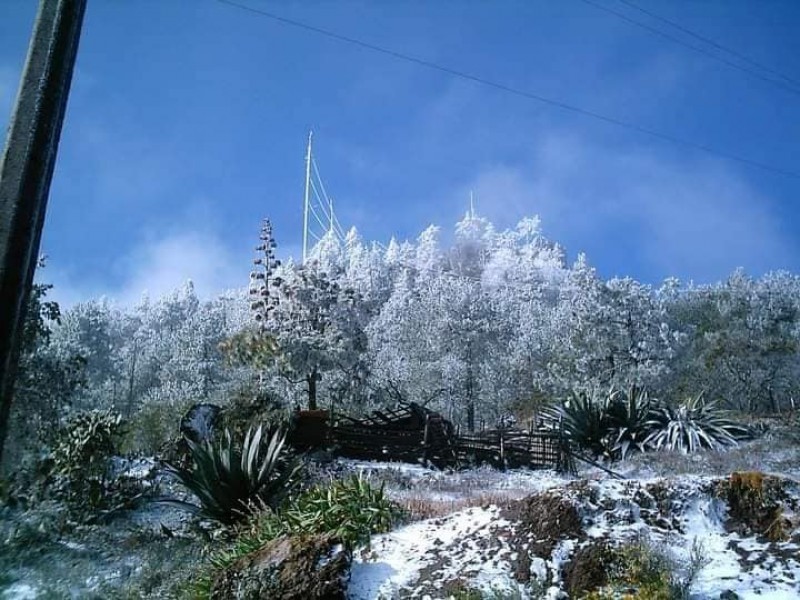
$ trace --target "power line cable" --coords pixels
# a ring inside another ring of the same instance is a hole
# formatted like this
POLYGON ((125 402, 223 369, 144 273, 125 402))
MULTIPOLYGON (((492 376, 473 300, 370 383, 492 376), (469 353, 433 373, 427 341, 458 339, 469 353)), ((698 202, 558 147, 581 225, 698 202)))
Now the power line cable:
POLYGON ((329 198, 324 186, 324 183, 322 179, 315 159, 312 156, 312 165, 317 178, 320 184, 325 200, 329 202, 329 198))
POLYGON ((713 53, 705 49, 686 42, 677 37, 651 26, 636 20, 620 12, 596 2, 592 0, 580 0, 584 3, 606 12, 620 19, 679 45, 685 47, 737 70, 744 72, 756 78, 774 85, 794 94, 800 95, 800 88, 793 86, 763 75, 751 69, 713 53))
POLYGON ((645 9, 630 0, 617 0, 620 2, 654 19, 662 22, 694 38, 729 54, 761 70, 772 74, 782 79, 791 85, 800 87, 800 81, 785 75, 779 71, 764 65, 738 51, 734 50, 689 29, 674 21, 668 19, 651 11, 645 9))
POLYGON ((316 210, 313 204, 310 204, 309 207, 310 211, 324 231, 327 231, 327 227, 326 225, 321 219, 316 211, 316 210))
POLYGON ((524 98, 546 104, 630 130, 677 145, 690 148, 745 165, 788 177, 800 179, 800 173, 716 149, 710 146, 641 126, 631 122, 605 115, 564 102, 515 88, 468 73, 382 47, 301 22, 284 17, 230 0, 216 0, 221 4, 248 11, 285 24, 312 32, 343 42, 380 53, 408 62, 470 81, 524 98))
POLYGON ((328 211, 327 204, 328 203, 324 202, 319 192, 313 179, 310 181, 310 185, 313 192, 320 208, 325 216, 326 221, 330 221, 330 215, 328 211))
POLYGON ((324 203, 317 192, 312 179, 312 186, 317 195, 317 199, 321 206, 324 214, 334 229, 334 233, 342 240, 344 239, 344 234, 341 227, 338 223, 333 207, 333 203, 327 193, 323 179, 322 179, 315 159, 312 156, 312 165, 324 199, 324 203))
POLYGON ((343 228, 340 223, 337 216, 334 214, 334 220, 335 226, 339 232, 340 235, 343 241, 346 239, 346 235, 343 228))

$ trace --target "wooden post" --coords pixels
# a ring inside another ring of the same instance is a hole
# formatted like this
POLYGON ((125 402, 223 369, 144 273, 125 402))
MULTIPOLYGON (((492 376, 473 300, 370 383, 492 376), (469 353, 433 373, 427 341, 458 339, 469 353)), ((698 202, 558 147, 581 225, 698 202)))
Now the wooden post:
POLYGON ((426 413, 425 422, 423 440, 423 462, 427 461, 428 455, 427 456, 428 445, 428 439, 429 429, 430 415, 426 413))
POLYGON ((0 160, 0 461, 6 436, 17 367, 20 341, 27 305, 38 255, 48 196, 78 47, 86 0, 40 0, 39 7, 15 106, 11 117, 5 149, 0 160))
POLYGON ((499 432, 500 442, 500 458, 502 467, 505 468, 505 455, 504 434, 504 430, 500 428, 499 432))
POLYGON ((533 421, 529 421, 529 427, 528 448, 528 453, 532 452, 533 442, 533 421))

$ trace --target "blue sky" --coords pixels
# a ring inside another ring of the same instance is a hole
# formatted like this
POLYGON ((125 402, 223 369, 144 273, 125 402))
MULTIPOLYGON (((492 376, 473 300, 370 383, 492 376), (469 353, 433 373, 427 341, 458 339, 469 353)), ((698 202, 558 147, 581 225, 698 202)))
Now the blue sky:
MULTIPOLYGON (((304 156, 307 130, 314 129, 317 160, 343 226, 355 225, 366 239, 413 238, 431 222, 450 228, 466 210, 473 189, 478 212, 504 228, 526 215, 540 214, 545 234, 564 245, 571 258, 583 250, 603 276, 630 275, 653 284, 670 275, 702 282, 721 279, 739 265, 756 275, 772 269, 800 270, 800 178, 782 176, 669 143, 282 24, 212 0, 90 0, 49 205, 42 249, 51 258, 41 278, 56 283, 57 297, 68 303, 104 294, 129 303, 146 289, 155 296, 191 277, 203 295, 245 284, 261 218, 271 216, 282 251, 297 255, 300 247, 304 156)), ((645 31, 583 1, 279 2, 240 0, 244 4, 717 149, 794 172, 800 172, 800 94, 782 89, 645 31)), ((638 5, 800 81, 800 2, 664 2, 633 0, 638 5)), ((0 6, 0 129, 6 129, 35 11, 34 0, 4 0, 0 6)), ((700 42, 645 16, 619 0, 591 0, 693 43, 700 42)))

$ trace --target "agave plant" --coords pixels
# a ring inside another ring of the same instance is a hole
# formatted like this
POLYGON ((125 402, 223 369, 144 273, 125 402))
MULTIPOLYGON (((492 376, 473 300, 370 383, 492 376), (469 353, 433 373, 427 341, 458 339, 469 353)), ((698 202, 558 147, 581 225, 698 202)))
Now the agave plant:
POLYGON ((187 440, 191 456, 191 466, 168 465, 167 471, 175 475, 182 484, 199 499, 200 506, 191 505, 206 517, 228 524, 241 520, 258 507, 268 506, 275 507, 296 484, 301 467, 297 462, 287 460, 284 454, 285 433, 277 430, 265 441, 262 425, 255 429, 248 429, 241 448, 234 443, 230 431, 226 429, 217 444, 210 441, 195 443, 187 440))
POLYGON ((597 456, 601 455, 610 456, 613 451, 615 432, 614 422, 609 409, 614 393, 602 394, 581 392, 573 393, 571 397, 559 406, 542 409, 542 415, 546 423, 551 427, 559 427, 571 442, 597 456))
POLYGON ((634 385, 628 392, 618 391, 612 392, 609 402, 608 411, 612 426, 615 430, 615 439, 613 450, 614 456, 624 460, 632 450, 642 452, 646 450, 648 437, 650 432, 650 422, 653 417, 654 405, 647 391, 634 385))
POLYGON ((651 431, 647 439, 647 444, 657 449, 678 450, 691 453, 703 448, 718 449, 725 446, 736 445, 737 441, 751 436, 748 429, 727 418, 724 410, 719 409, 715 402, 707 402, 702 393, 675 407, 664 406, 655 411, 649 423, 651 431))

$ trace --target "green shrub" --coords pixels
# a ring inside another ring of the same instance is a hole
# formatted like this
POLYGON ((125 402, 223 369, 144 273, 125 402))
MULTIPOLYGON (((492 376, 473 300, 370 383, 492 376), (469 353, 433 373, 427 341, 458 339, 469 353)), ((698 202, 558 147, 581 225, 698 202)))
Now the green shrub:
POLYGON ((687 561, 680 561, 673 557, 667 548, 657 546, 645 538, 641 538, 612 551, 612 564, 609 570, 610 583, 583 596, 584 600, 610 600, 622 597, 629 597, 644 600, 684 600, 689 598, 689 589, 692 582, 699 572, 707 563, 703 547, 695 539, 687 561))
POLYGON ((646 443, 656 449, 676 450, 692 453, 702 448, 719 449, 725 446, 735 445, 739 439, 744 439, 751 436, 749 429, 729 419, 726 412, 718 408, 715 402, 706 402, 702 394, 689 399, 676 407, 664 406, 655 410, 649 424, 651 432, 646 443))
POLYGON ((406 516, 401 508, 384 495, 383 485, 375 489, 360 475, 312 488, 276 510, 265 507, 252 513, 247 520, 237 526, 235 539, 227 549, 217 551, 210 556, 210 566, 212 570, 200 574, 185 593, 194 600, 209 598, 215 571, 224 570, 242 557, 258 550, 267 543, 283 535, 294 535, 335 533, 350 550, 358 545, 368 543, 371 534, 387 531, 406 516))
POLYGON ((126 451, 145 456, 159 455, 165 446, 176 437, 181 417, 186 413, 192 403, 188 401, 182 402, 148 402, 142 405, 131 419, 125 435, 124 447, 126 451))
POLYGON ((228 525, 240 521, 259 506, 277 506, 298 482, 301 466, 297 461, 287 459, 284 452, 285 433, 277 429, 266 441, 263 437, 263 429, 260 425, 256 430, 249 429, 241 446, 237 445, 227 428, 217 443, 208 441, 199 444, 188 440, 192 463, 187 467, 170 464, 166 469, 200 500, 200 507, 193 506, 204 516, 228 525))
POLYGON ((55 436, 55 445, 48 457, 50 477, 47 486, 57 498, 65 501, 70 505, 84 509, 99 509, 108 505, 116 490, 115 481, 110 472, 110 459, 117 453, 124 430, 122 416, 110 410, 100 411, 95 410, 78 413, 71 417, 55 436))
POLYGON ((230 395, 228 403, 223 408, 221 415, 221 428, 230 430, 233 436, 243 436, 248 429, 263 423, 270 429, 288 429, 291 414, 281 403, 278 399, 254 383, 248 383, 230 395))
POLYGON ((315 487, 297 498, 281 515, 288 529, 294 533, 316 533, 329 532, 333 533, 351 547, 368 542, 370 534, 388 531, 402 514, 398 506, 387 498, 382 484, 379 488, 372 487, 362 476, 352 476, 348 479, 333 482, 328 486, 315 487))

